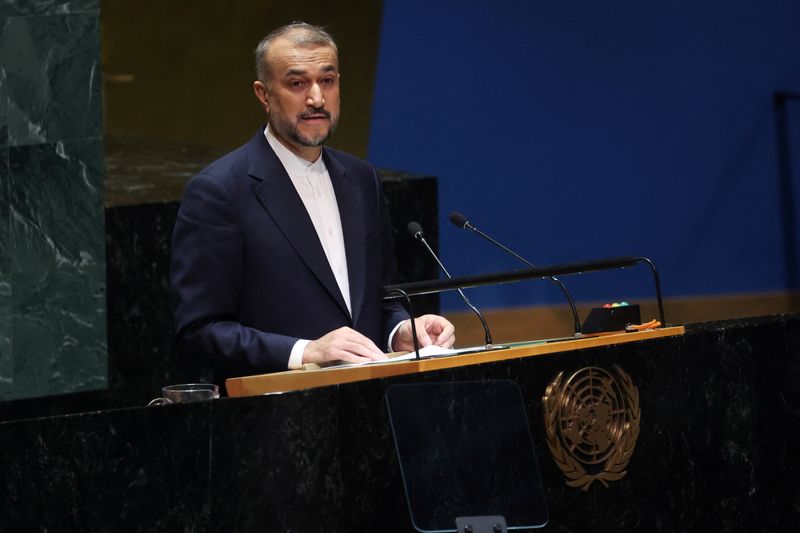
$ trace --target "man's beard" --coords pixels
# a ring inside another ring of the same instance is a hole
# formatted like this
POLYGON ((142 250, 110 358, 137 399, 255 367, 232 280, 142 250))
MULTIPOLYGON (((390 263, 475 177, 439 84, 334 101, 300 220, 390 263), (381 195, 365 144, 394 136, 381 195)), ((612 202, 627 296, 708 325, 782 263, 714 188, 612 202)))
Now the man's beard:
POLYGON ((287 120, 283 116, 276 117, 270 121, 273 130, 279 135, 291 141, 303 146, 310 147, 317 147, 322 145, 335 130, 338 124, 338 116, 332 118, 330 112, 324 109, 314 109, 302 113, 297 117, 297 121, 293 123, 287 120), (303 135, 298 130, 297 124, 305 117, 322 114, 326 116, 329 121, 329 127, 327 131, 314 136, 303 135))

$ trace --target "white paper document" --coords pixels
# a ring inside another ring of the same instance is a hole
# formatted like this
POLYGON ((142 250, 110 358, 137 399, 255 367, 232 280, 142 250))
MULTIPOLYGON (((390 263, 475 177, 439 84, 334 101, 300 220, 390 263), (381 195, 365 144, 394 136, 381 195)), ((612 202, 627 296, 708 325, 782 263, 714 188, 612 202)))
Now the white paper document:
MULTIPOLYGON (((482 351, 486 351, 486 347, 482 345, 473 347, 456 349, 449 349, 434 345, 430 345, 419 350, 420 358, 427 358, 446 355, 455 355, 482 351)), ((413 351, 406 354, 391 357, 387 360, 372 360, 361 363, 349 363, 333 365, 325 368, 338 368, 387 363, 410 360, 416 359, 416 352, 413 351)))
MULTIPOLYGON (((430 345, 419 349, 419 354, 420 358, 437 356, 442 355, 451 355, 459 353, 459 350, 445 348, 434 345, 430 345)), ((416 352, 412 351, 407 354, 389 358, 390 361, 398 361, 414 359, 416 358, 416 352)), ((382 361, 372 361, 373 363, 382 361)))

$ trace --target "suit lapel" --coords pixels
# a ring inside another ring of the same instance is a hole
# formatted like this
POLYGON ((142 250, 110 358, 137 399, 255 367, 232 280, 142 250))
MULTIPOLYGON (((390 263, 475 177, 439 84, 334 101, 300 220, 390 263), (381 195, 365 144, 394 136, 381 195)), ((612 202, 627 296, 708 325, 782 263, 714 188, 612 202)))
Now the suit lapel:
POLYGON ((302 201, 282 164, 269 145, 261 131, 247 144, 249 167, 249 175, 257 180, 254 192, 263 207, 292 246, 331 296, 337 301, 344 313, 348 315, 347 307, 311 220, 302 201))
POLYGON ((327 150, 323 150, 324 161, 332 182, 340 215, 346 255, 353 323, 357 323, 363 303, 365 276, 365 261, 364 244, 365 230, 364 225, 365 215, 364 200, 361 193, 362 189, 355 181, 355 177, 348 173, 346 168, 327 150))

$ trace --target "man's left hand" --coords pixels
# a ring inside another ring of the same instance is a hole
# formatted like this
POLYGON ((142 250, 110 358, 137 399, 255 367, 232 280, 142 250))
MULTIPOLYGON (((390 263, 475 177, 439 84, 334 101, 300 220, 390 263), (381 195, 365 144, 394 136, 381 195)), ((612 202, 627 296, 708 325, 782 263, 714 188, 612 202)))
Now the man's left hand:
MULTIPOLYGON (((443 317, 436 315, 428 314, 414 319, 417 334, 417 338, 420 348, 431 345, 440 346, 446 348, 451 348, 455 342, 454 328, 453 324, 443 317)), ((392 341, 392 347, 394 351, 410 351, 414 349, 411 325, 410 320, 406 320, 401 325, 396 332, 392 341)))

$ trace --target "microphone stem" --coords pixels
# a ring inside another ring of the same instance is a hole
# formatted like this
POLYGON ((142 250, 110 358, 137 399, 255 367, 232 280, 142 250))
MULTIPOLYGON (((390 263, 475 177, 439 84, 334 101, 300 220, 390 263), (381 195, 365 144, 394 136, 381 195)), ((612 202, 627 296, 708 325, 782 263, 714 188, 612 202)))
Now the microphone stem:
POLYGON ((437 255, 432 249, 425 238, 421 234, 417 238, 421 241, 428 250, 430 254, 435 260, 441 269, 448 278, 453 278, 439 259, 437 255))
MULTIPOLYGON (((468 222, 463 226, 472 230, 482 237, 488 240, 508 253, 532 268, 536 268, 536 265, 535 265, 501 243, 497 241, 468 222)), ((549 279, 558 285, 566 297, 572 312, 574 320, 574 326, 576 335, 580 335, 581 331, 581 327, 576 307, 570 294, 563 283, 559 279, 552 275, 549 279)))
MULTIPOLYGON (((492 340, 487 322, 480 311, 471 303, 464 293, 461 288, 457 288, 457 291, 467 306, 472 309, 475 314, 477 315, 483 326, 485 334, 485 345, 488 347, 492 346, 492 340)), ((448 271, 439 259, 436 253, 432 249, 422 235, 419 235, 418 238, 428 250, 446 276, 450 279, 452 279, 452 277, 448 271)))

